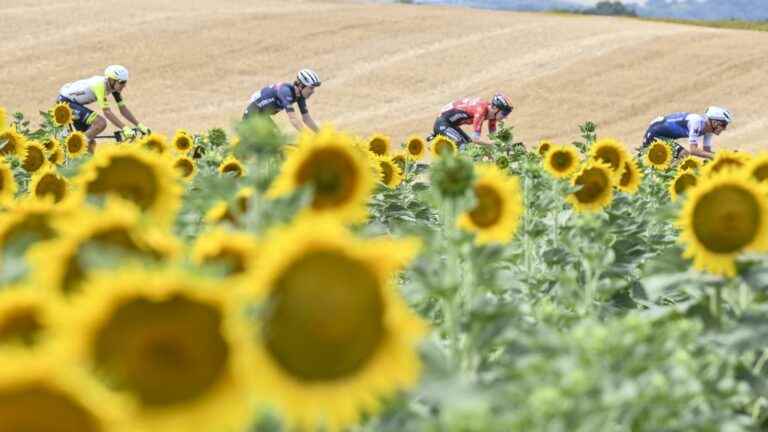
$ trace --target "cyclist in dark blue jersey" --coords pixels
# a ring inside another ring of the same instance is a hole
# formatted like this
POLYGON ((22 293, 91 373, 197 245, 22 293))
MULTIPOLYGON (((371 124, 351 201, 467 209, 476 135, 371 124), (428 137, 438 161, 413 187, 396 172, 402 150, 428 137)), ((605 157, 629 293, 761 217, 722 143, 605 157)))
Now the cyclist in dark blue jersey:
POLYGON ((285 82, 272 85, 263 88, 252 95, 249 103, 244 112, 243 119, 247 119, 254 115, 261 115, 268 118, 281 111, 285 111, 291 123, 297 131, 302 130, 305 126, 314 131, 318 131, 318 126, 309 114, 306 101, 322 83, 316 73, 309 69, 302 69, 297 75, 296 79, 292 84, 285 82), (300 120, 296 115, 293 104, 297 105, 302 116, 300 120))
POLYGON ((713 135, 720 135, 732 121, 732 114, 727 110, 720 107, 712 106, 707 109, 704 115, 683 112, 670 114, 666 116, 656 118, 651 123, 644 137, 642 147, 646 148, 656 139, 674 140, 688 138, 689 149, 677 144, 675 148, 675 156, 679 157, 685 153, 695 156, 711 159, 714 155, 712 144, 713 135))

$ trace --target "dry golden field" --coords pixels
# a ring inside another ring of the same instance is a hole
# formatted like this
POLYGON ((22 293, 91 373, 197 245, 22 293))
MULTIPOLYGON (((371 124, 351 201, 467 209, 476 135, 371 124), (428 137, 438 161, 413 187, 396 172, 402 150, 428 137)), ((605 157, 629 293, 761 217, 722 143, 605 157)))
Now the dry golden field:
POLYGON ((133 0, 94 0, 47 2, 36 0, 0 1, 0 54, 0 105, 32 115, 51 106, 62 83, 101 73, 104 65, 121 62, 133 74, 125 94, 129 107, 150 127, 167 133, 178 127, 197 131, 216 126, 229 127, 241 113, 251 93, 265 84, 292 78, 299 67, 314 67, 326 82, 308 103, 315 120, 333 123, 361 134, 380 131, 399 138, 413 132, 428 133, 441 106, 453 99, 470 95, 489 96, 498 89, 510 94, 517 107, 511 118, 520 139, 529 143, 544 137, 564 141, 578 137, 577 125, 588 119, 597 122, 603 135, 614 135, 635 146, 649 121, 657 115, 678 110, 702 111, 708 104, 721 104, 732 109, 737 120, 719 141, 726 147, 768 148, 768 86, 768 33, 717 29, 611 18, 519 13, 440 7, 374 4, 347 1, 251 0, 133 0))

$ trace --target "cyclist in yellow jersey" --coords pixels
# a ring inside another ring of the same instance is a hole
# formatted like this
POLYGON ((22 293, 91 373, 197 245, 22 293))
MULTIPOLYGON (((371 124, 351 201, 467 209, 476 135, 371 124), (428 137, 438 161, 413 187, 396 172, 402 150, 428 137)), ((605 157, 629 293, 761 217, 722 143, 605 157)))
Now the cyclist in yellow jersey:
POLYGON ((111 65, 106 68, 103 76, 97 76, 65 84, 60 90, 58 101, 67 103, 72 110, 74 119, 73 124, 76 130, 84 132, 89 141, 89 151, 93 152, 95 137, 107 127, 107 120, 122 131, 124 138, 131 138, 135 136, 135 130, 119 119, 111 109, 106 97, 111 94, 117 104, 121 115, 140 130, 144 134, 149 133, 149 129, 137 120, 133 114, 124 103, 121 93, 128 81, 128 71, 125 67, 118 65, 111 65), (85 106, 95 101, 102 110, 103 116, 91 110, 85 106))

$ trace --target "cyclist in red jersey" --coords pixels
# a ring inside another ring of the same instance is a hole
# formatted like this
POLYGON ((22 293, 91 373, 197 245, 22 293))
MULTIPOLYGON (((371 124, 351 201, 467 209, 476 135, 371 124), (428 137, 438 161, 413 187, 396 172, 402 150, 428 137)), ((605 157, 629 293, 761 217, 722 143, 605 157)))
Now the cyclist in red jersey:
POLYGON ((513 108, 505 94, 497 93, 490 102, 477 98, 467 98, 452 102, 444 107, 434 124, 433 133, 426 139, 431 140, 438 135, 443 135, 451 139, 461 148, 471 142, 483 145, 491 145, 491 143, 481 140, 483 122, 488 121, 488 134, 496 132, 496 123, 502 120, 510 114, 513 108), (462 129, 461 125, 473 125, 473 137, 468 136, 462 129))

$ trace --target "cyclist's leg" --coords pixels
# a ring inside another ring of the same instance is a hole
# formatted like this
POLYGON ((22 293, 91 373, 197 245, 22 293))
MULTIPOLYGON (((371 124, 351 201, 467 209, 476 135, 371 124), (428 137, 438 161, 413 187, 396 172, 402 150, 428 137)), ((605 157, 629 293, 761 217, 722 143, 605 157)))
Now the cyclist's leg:
POLYGON ((261 113, 260 112, 258 108, 257 101, 253 101, 245 108, 242 119, 246 120, 257 114, 261 113))
POLYGON ((458 127, 454 127, 450 126, 445 128, 442 133, 444 135, 451 139, 457 146, 461 150, 472 140, 458 127))

